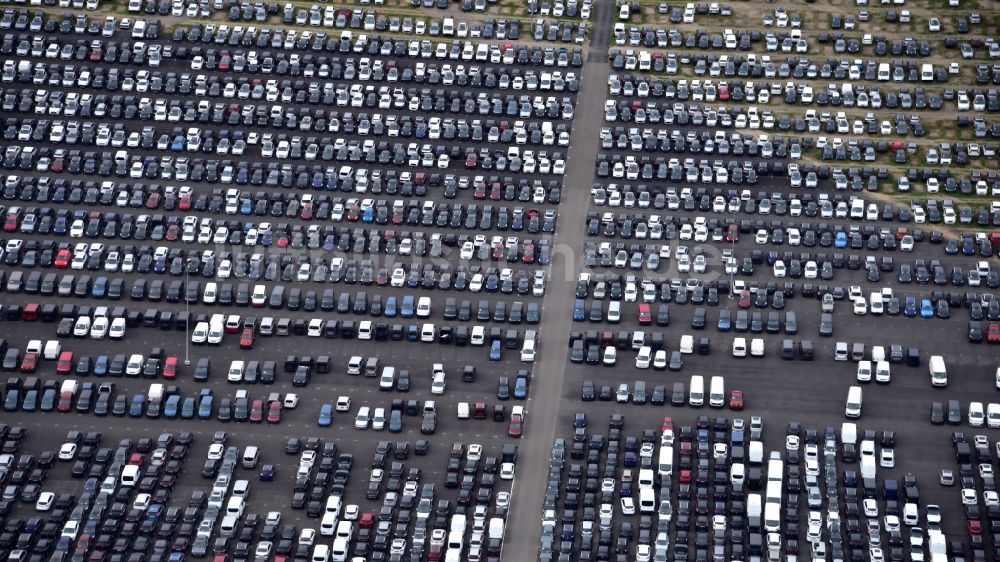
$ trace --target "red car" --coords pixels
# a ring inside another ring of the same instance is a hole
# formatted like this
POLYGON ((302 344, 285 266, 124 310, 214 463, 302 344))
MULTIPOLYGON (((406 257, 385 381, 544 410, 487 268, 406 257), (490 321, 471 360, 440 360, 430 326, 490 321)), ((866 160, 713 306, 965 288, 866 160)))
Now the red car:
POLYGON ((71 372, 74 362, 73 352, 69 351, 64 351, 59 356, 56 369, 58 374, 67 374, 71 372))
POLYGON ((691 470, 681 470, 679 473, 679 482, 683 484, 690 484, 692 479, 691 470))
POLYGON ((982 535, 982 526, 981 521, 975 520, 970 520, 967 524, 967 528, 969 536, 977 536, 982 535))
POLYGON ((57 408, 57 410, 61 412, 67 412, 71 410, 73 401, 73 393, 69 391, 61 392, 57 408))
POLYGON ((652 323, 651 316, 651 309, 649 303, 641 303, 638 307, 638 323, 641 325, 648 325, 652 323))
POLYGON ((517 438, 521 437, 523 430, 523 426, 521 416, 517 414, 511 415, 508 431, 508 436, 517 438))
POLYGON ((281 419, 281 414, 282 406, 279 401, 274 401, 270 403, 268 409, 267 418, 267 422, 273 424, 280 423, 281 419))
POLYGON ((661 433, 668 430, 673 430, 672 418, 669 416, 665 416, 662 423, 661 428, 661 433))
POLYGON ((66 269, 69 265, 72 258, 70 250, 64 249, 59 251, 54 261, 54 267, 60 269, 66 269))
POLYGON ((263 400, 254 400, 251 405, 249 417, 249 421, 253 423, 262 423, 264 415, 263 410, 263 400))
POLYGON ((741 390, 733 390, 730 395, 729 406, 731 410, 743 410, 744 406, 744 399, 743 394, 741 390))
POLYGON ((747 289, 740 292, 739 301, 739 308, 744 309, 748 309, 751 305, 750 293, 747 289))
POLYGON ((254 330, 250 328, 245 328, 242 333, 240 340, 240 349, 252 349, 254 344, 255 335, 254 330))
POLYGON ((168 379, 175 379, 177 375, 178 371, 178 358, 175 356, 171 356, 166 358, 163 369, 163 378, 168 379))
POLYGON ((362 514, 359 520, 359 528, 372 528, 374 525, 374 518, 373 513, 367 512, 362 514))
POLYGON ((1000 344, 1000 323, 992 322, 988 324, 987 335, 987 342, 991 344, 1000 344))
POLYGON ((36 371, 37 365, 37 354, 33 353, 26 353, 21 363, 20 368, 21 373, 32 373, 36 371))

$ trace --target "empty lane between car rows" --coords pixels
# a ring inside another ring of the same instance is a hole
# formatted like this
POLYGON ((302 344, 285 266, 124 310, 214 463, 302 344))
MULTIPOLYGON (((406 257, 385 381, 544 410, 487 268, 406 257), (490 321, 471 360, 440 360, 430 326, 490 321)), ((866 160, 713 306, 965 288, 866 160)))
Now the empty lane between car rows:
MULTIPOLYGON (((519 455, 519 485, 515 487, 512 502, 518 511, 528 515, 509 520, 505 542, 505 556, 512 560, 523 561, 536 559, 541 530, 537 516, 541 513, 551 444, 555 435, 561 409, 565 375, 568 366, 563 338, 571 329, 571 316, 564 312, 572 309, 576 281, 575 272, 582 259, 584 240, 581 229, 588 210, 589 198, 586 192, 593 176, 592 164, 598 153, 597 136, 602 121, 589 117, 601 115, 604 100, 603 87, 610 73, 608 65, 602 62, 588 62, 583 69, 581 94, 577 99, 577 115, 582 116, 574 121, 571 144, 567 159, 567 172, 564 178, 565 195, 560 206, 560 220, 563 226, 555 233, 552 260, 549 269, 549 285, 542 308, 553 313, 543 315, 539 331, 545 343, 535 364, 532 394, 529 399, 529 429, 521 445, 519 455)), ((611 11, 610 2, 597 2, 597 18, 604 11, 611 11)))

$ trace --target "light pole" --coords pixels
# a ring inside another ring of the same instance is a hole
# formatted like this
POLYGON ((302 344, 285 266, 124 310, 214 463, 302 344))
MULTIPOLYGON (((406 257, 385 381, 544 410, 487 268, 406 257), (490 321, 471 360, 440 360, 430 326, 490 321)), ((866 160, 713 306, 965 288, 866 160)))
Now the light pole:
POLYGON ((185 264, 185 284, 184 299, 185 303, 187 320, 184 334, 185 350, 185 355, 184 364, 188 367, 191 363, 189 354, 191 322, 190 307, 190 299, 188 298, 189 284, 189 274, 187 264, 185 264))

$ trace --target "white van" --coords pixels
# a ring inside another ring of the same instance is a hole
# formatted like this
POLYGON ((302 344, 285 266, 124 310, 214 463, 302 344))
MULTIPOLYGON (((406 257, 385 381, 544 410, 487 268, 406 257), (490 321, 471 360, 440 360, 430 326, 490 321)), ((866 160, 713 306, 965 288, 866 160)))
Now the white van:
POLYGON ((985 415, 984 406, 982 402, 975 401, 970 403, 968 410, 968 422, 971 427, 983 427, 985 423, 985 415))
POLYGON ((61 352, 61 342, 57 340, 50 340, 46 342, 43 355, 46 360, 57 360, 61 352))
POLYGON ((320 534, 323 536, 332 536, 335 534, 336 528, 338 522, 337 515, 333 513, 325 512, 321 520, 320 529, 320 534))
POLYGON ((336 536, 338 539, 342 538, 348 541, 352 540, 353 534, 353 522, 346 520, 338 522, 336 530, 336 536))
POLYGON ((640 469, 638 475, 637 481, 640 489, 645 488, 652 488, 655 483, 655 479, 654 472, 650 469, 640 469))
POLYGON ((843 444, 851 444, 853 445, 857 443, 857 427, 855 423, 851 422, 843 422, 841 429, 841 440, 843 444))
POLYGON ((457 533, 460 535, 464 534, 467 526, 467 517, 463 514, 453 514, 450 521, 449 532, 452 533, 457 533))
POLYGON ((333 541, 333 545, 331 551, 331 562, 346 562, 349 554, 349 540, 342 538, 337 538, 333 541))
POLYGON ((485 339, 485 327, 481 325, 477 325, 472 327, 470 339, 470 344, 478 346, 484 345, 485 339))
POLYGON ((525 338, 521 351, 520 358, 522 362, 534 362, 535 358, 536 348, 535 340, 533 339, 525 338))
POLYGON ((139 466, 130 464, 123 467, 120 479, 121 485, 127 487, 132 487, 137 485, 140 471, 139 466))
POLYGON ((763 338, 755 338, 751 340, 750 351, 750 355, 754 357, 760 357, 764 355, 765 351, 765 344, 763 338))
POLYGON ((872 362, 867 360, 858 361, 856 373, 856 380, 859 382, 870 382, 872 379, 872 362))
POLYGON ((396 383, 396 376, 395 367, 391 366, 387 366, 382 369, 382 371, 379 382, 379 388, 383 391, 392 391, 396 383))
POLYGON ((652 358, 652 348, 649 346, 641 346, 638 351, 634 366, 639 369, 648 369, 650 366, 652 358))
POLYGON ((340 497, 331 495, 327 499, 325 507, 324 512, 327 513, 333 514, 335 518, 338 517, 341 511, 342 503, 340 497))
POLYGON ((751 440, 749 446, 748 457, 750 465, 762 465, 764 457, 763 444, 760 440, 751 440))
POLYGON ((260 452, 258 446, 249 446, 244 449, 241 463, 244 469, 255 469, 260 458, 260 452))
POLYGON ((694 337, 690 335, 683 335, 681 339, 680 344, 679 351, 683 354, 693 354, 694 337))
POLYGON ((245 507, 245 500, 241 497, 230 497, 226 507, 226 515, 234 515, 238 517, 242 517, 245 507))
MULTIPOLYGON (((313 548, 313 552, 309 562, 329 562, 329 553, 330 549, 327 545, 323 544, 316 544, 313 548)), ((346 556, 341 560, 346 560, 346 556)))
POLYGON ((986 419, 988 427, 993 429, 1000 428, 1000 404, 996 403, 989 403, 987 406, 987 410, 986 419))
POLYGON ((995 388, 999 390, 1000 390, 1000 367, 998 367, 995 372, 995 388))
POLYGON ((885 62, 879 64, 877 73, 877 77, 878 81, 889 81, 891 77, 889 64, 885 62))
POLYGON ((732 353, 733 357, 737 357, 742 358, 747 356, 747 348, 746 339, 742 337, 737 337, 733 339, 732 349, 732 353))
POLYGON ((848 394, 845 409, 845 416, 849 418, 858 418, 861 416, 862 406, 862 390, 860 386, 850 386, 848 394))
POLYGON ((692 375, 689 388, 689 405, 693 407, 702 407, 704 402, 704 381, 702 375, 692 375))
POLYGON ((468 419, 470 416, 470 408, 468 402, 459 402, 457 409, 457 415, 458 419, 468 419))
POLYGON ((639 491, 639 510, 643 513, 651 513, 656 511, 656 507, 657 505, 655 497, 655 491, 651 488, 641 488, 639 491))
POLYGON ((463 533, 459 532, 449 532, 447 540, 447 547, 449 551, 461 552, 463 547, 464 541, 463 533))
POLYGON ((711 407, 716 408, 722 408, 725 404, 725 399, 724 380, 723 376, 716 375, 711 377, 710 381, 709 402, 711 407))
POLYGON ((669 476, 672 474, 673 462, 673 446, 661 446, 660 448, 657 469, 660 478, 669 476))
POLYGON ((238 383, 243 380, 244 368, 244 361, 240 360, 233 360, 231 363, 227 376, 227 381, 230 383, 238 383))
POLYGON ((947 386, 948 382, 946 367, 943 357, 939 355, 933 355, 929 361, 929 370, 931 378, 931 385, 937 387, 943 387, 947 386))
POLYGON ((425 318, 431 316, 431 301, 430 297, 424 296, 418 299, 416 310, 416 316, 420 318, 425 318))
POLYGON ((490 519, 488 529, 488 537, 491 539, 502 539, 504 536, 504 519, 500 517, 494 517, 490 519))

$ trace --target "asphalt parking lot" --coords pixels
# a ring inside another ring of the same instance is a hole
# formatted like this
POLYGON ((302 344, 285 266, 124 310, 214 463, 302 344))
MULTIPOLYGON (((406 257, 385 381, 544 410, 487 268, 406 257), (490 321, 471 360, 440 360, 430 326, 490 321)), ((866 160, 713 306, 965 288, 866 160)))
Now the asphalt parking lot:
POLYGON ((129 1, 127 5, 45 6, 3 13, 2 199, 3 439, 0 549, 18 562, 70 557, 93 562, 216 556, 216 561, 551 560, 987 560, 1000 556, 1000 502, 992 475, 1000 407, 995 344, 1000 343, 997 137, 996 10, 911 0, 907 5, 587 3, 389 2, 354 7, 129 1), (379 359, 368 376, 347 374, 354 357, 379 359), (85 441, 63 445, 71 431, 102 433, 99 446, 85 441), (263 452, 252 468, 237 461, 254 445, 263 452), (713 406, 695 409, 697 379, 713 406), (287 453, 290 438, 316 451, 287 453))

